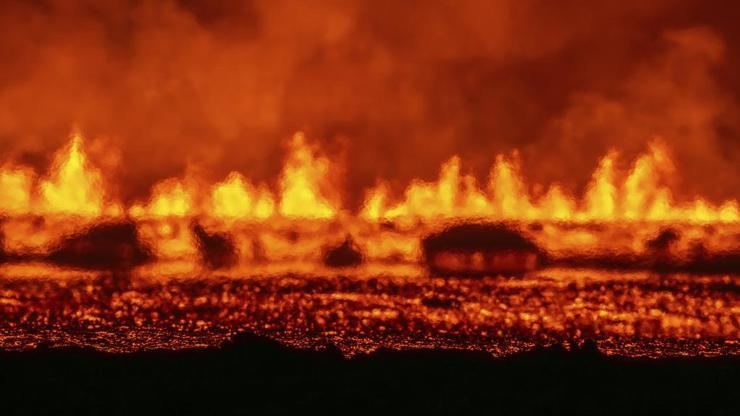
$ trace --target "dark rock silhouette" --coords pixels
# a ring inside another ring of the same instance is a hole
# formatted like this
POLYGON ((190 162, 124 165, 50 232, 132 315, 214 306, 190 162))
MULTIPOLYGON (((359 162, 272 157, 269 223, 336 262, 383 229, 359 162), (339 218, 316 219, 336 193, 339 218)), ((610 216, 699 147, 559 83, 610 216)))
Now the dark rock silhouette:
POLYGON ((644 413, 737 414, 737 377, 740 370, 740 360, 736 356, 680 358, 652 360, 623 358, 594 351, 588 342, 580 348, 567 350, 558 344, 497 358, 485 351, 429 349, 379 350, 347 359, 331 348, 320 351, 292 348, 263 336, 245 333, 217 348, 113 354, 78 347, 42 348, 24 352, 0 351, 4 414, 44 414, 57 404, 109 413, 133 414, 149 408, 162 409, 164 413, 234 413, 243 414, 327 412, 353 412, 359 403, 378 414, 411 413, 482 413, 493 408, 505 414, 604 413, 605 406, 613 406, 623 413, 644 413), (46 400, 28 400, 29 392, 44 392, 46 400))
POLYGON ((694 241, 691 247, 688 262, 685 268, 688 271, 698 273, 736 273, 740 271, 740 251, 736 250, 730 250, 719 252, 710 252, 706 247, 702 241, 694 241))
POLYGON ((602 354, 599 350, 597 343, 593 339, 589 338, 579 342, 578 340, 569 340, 570 352, 578 354, 584 357, 590 357, 588 356, 597 357, 602 354))
POLYGON ((729 251, 715 254, 703 259, 694 259, 690 265, 689 263, 688 271, 696 273, 737 273, 740 269, 740 251, 729 251))
POLYGON ((444 297, 437 295, 430 296, 426 296, 422 298, 421 303, 425 306, 432 308, 448 309, 455 308, 459 308, 461 304, 458 300, 450 297, 444 297))
POLYGON ((153 259, 153 255, 150 249, 139 239, 136 226, 133 222, 129 221, 109 222, 96 224, 82 231, 63 238, 50 252, 44 260, 55 264, 79 268, 108 270, 129 269, 153 259))
POLYGON ((671 228, 662 229, 656 237, 645 241, 645 247, 648 257, 642 261, 650 268, 658 270, 665 270, 669 269, 677 262, 672 253, 672 249, 681 238, 679 232, 671 228))
POLYGON ((463 223, 447 228, 441 232, 429 235, 422 242, 423 248, 425 252, 444 250, 465 250, 469 251, 482 250, 518 250, 539 251, 539 247, 519 232, 502 224, 472 223, 463 223))
POLYGON ((191 229, 195 238, 202 261, 205 266, 211 269, 219 269, 231 267, 238 262, 238 256, 236 248, 232 238, 228 234, 219 232, 214 233, 210 233, 203 228, 200 224, 195 221, 191 223, 191 229))
POLYGON ((330 247, 324 249, 323 261, 326 266, 339 268, 340 267, 353 267, 359 265, 363 262, 363 257, 362 253, 350 236, 348 236, 340 246, 330 247))
POLYGON ((514 275, 520 274, 533 269, 544 259, 544 252, 534 243, 518 231, 501 224, 479 223, 465 223, 452 226, 438 233, 429 235, 422 240, 422 248, 425 261, 432 272, 441 275, 469 275, 504 274, 514 275))
POLYGON ((680 234, 676 231, 670 228, 662 230, 655 238, 647 240, 645 243, 645 247, 649 250, 657 252, 664 252, 668 250, 674 243, 680 240, 680 234))

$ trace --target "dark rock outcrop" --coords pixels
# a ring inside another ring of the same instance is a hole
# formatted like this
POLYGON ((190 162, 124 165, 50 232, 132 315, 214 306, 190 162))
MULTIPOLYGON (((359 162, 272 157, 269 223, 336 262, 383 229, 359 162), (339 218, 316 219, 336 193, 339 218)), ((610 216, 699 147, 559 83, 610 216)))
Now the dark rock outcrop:
POLYGON ((234 266, 238 261, 238 254, 232 238, 228 234, 219 232, 211 233, 207 231, 196 221, 191 224, 191 229, 195 238, 202 262, 205 266, 211 269, 220 269, 234 266))
POLYGON ((720 273, 737 273, 740 269, 740 251, 728 251, 710 255, 704 258, 698 258, 693 260, 686 268, 687 271, 695 273, 709 274, 720 273))
POLYGON ((655 238, 649 239, 645 242, 645 247, 649 250, 656 252, 664 252, 670 249, 672 245, 676 242, 680 240, 680 234, 676 231, 670 228, 666 228, 661 231, 655 238))
POLYGON ((429 235, 422 240, 423 255, 427 265, 434 274, 443 275, 469 275, 505 274, 512 275, 521 274, 537 267, 544 257, 544 252, 534 243, 518 231, 501 224, 475 223, 465 223, 450 227, 440 232, 429 235))
POLYGON ((323 260, 324 264, 329 267, 339 268, 342 267, 354 267, 360 265, 363 261, 363 255, 359 248, 349 235, 340 246, 324 248, 323 260))
POLYGON ((61 406, 114 414, 137 414, 143 409, 156 409, 161 413, 183 414, 350 413, 359 408, 378 414, 437 413, 460 414, 498 413, 509 414, 602 414, 613 408, 615 413, 696 414, 738 414, 737 381, 740 370, 740 360, 737 356, 680 358, 659 360, 631 359, 591 352, 590 348, 567 350, 556 345, 496 358, 486 351, 431 349, 380 350, 346 359, 332 350, 324 351, 290 348, 263 337, 245 334, 217 348, 113 354, 74 347, 20 352, 0 350, 0 364, 4 414, 46 414, 61 406), (30 392, 43 392, 45 400, 29 400, 30 392))
POLYGON ((149 247, 139 239, 136 226, 133 222, 129 221, 109 222, 96 224, 82 231, 63 238, 49 253, 44 260, 54 264, 87 269, 114 270, 129 269, 153 259, 153 255, 149 247))
POLYGON ((438 295, 429 295, 422 298, 421 301, 422 305, 430 308, 449 309, 455 308, 459 308, 461 305, 460 301, 452 297, 446 297, 438 295))

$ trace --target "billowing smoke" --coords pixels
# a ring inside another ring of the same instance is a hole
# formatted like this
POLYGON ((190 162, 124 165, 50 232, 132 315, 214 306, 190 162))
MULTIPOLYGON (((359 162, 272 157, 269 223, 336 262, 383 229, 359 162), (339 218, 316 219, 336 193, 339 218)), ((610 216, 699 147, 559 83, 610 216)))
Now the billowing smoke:
POLYGON ((684 192, 699 192, 714 199, 740 196, 740 24, 740 6, 720 6, 681 0, 603 2, 528 0, 435 1, 355 0, 318 1, 258 0, 166 0, 158 1, 49 0, 0 2, 0 156, 43 169, 74 126, 84 131, 95 163, 116 179, 119 194, 125 201, 145 195, 152 183, 196 165, 219 181, 229 170, 238 170, 257 180, 273 180, 280 168, 286 139, 299 128, 345 166, 348 205, 356 204, 363 190, 382 176, 400 186, 413 177, 434 178, 440 163, 455 153, 463 157, 464 167, 484 178, 495 154, 518 149, 526 176, 544 184, 557 179, 578 192, 601 156, 610 149, 621 150, 625 162, 658 136, 674 151, 684 192))

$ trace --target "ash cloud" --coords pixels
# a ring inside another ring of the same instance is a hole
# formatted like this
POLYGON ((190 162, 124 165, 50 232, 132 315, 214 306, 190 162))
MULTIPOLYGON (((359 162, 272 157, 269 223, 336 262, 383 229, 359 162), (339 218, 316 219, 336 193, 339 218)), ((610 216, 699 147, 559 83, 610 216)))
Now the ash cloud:
POLYGON ((578 192, 601 156, 609 149, 621 150, 626 162, 656 136, 661 136, 675 155, 684 192, 700 192, 713 199, 739 197, 740 97, 740 6, 711 6, 692 0, 629 1, 600 4, 578 1, 310 1, 45 1, 8 1, 0 3, 0 54, 5 57, 0 68, 0 151, 3 157, 45 169, 52 155, 76 125, 89 137, 92 159, 113 177, 123 200, 144 197, 153 183, 196 165, 219 181, 229 170, 238 170, 257 180, 274 180, 279 170, 287 137, 300 128, 345 166, 346 205, 357 204, 363 190, 382 176, 400 187, 413 177, 434 178, 441 161, 460 153, 467 168, 484 178, 496 154, 519 149, 527 176, 540 183, 559 180, 578 192))

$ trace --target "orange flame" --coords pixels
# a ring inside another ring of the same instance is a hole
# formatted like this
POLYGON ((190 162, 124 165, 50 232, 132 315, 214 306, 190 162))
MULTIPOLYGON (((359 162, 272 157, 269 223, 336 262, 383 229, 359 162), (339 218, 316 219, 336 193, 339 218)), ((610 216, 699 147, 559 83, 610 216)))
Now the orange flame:
POLYGON ((240 218, 248 218, 263 219, 271 217, 274 213, 274 206, 275 204, 273 195, 264 187, 257 189, 247 180, 240 174, 236 172, 232 172, 223 182, 214 185, 211 196, 212 206, 210 211, 213 216, 221 218, 233 219, 240 218))
POLYGON ((281 199, 279 205, 279 213, 286 217, 317 218, 324 219, 336 216, 336 210, 321 194, 320 190, 325 181, 329 171, 329 161, 325 158, 316 156, 310 147, 306 143, 303 133, 296 133, 290 143, 290 153, 283 170, 280 182, 281 199))
POLYGON ((94 217, 102 214, 104 206, 104 194, 101 173, 88 165, 87 159, 82 149, 82 138, 79 133, 75 133, 66 149, 58 154, 53 165, 53 172, 49 179, 41 181, 40 187, 42 211, 49 213, 60 213, 94 217))
POLYGON ((57 154, 52 165, 51 171, 47 178, 40 180, 36 199, 32 188, 33 174, 29 169, 19 168, 7 168, 0 171, 0 194, 3 200, 0 204, 0 211, 9 214, 61 214, 92 218, 104 215, 118 215, 122 212, 119 204, 106 202, 106 192, 101 172, 90 165, 83 150, 83 139, 79 133, 74 133, 68 145, 57 154))
POLYGON ((33 177, 33 172, 27 169, 21 168, 6 167, 0 170, 0 213, 12 215, 24 214, 30 211, 31 207, 31 197, 33 177))
POLYGON ((455 157, 442 166, 439 179, 436 183, 412 182, 406 190, 404 200, 392 206, 386 205, 389 198, 387 186, 381 184, 367 194, 361 217, 370 220, 390 220, 402 217, 413 217, 421 219, 482 217, 499 220, 601 221, 640 221, 735 222, 740 220, 737 200, 729 200, 718 206, 714 206, 700 197, 687 204, 676 204, 672 199, 670 190, 661 184, 661 179, 675 171, 665 148, 657 142, 652 142, 647 153, 638 158, 622 184, 616 183, 614 165, 617 155, 614 151, 601 159, 583 199, 580 204, 574 196, 566 194, 558 184, 553 184, 545 195, 534 202, 516 165, 502 156, 498 156, 491 172, 488 193, 478 188, 473 177, 465 176, 461 179, 459 158, 455 157))
MULTIPOLYGON (((699 197, 687 203, 676 203, 669 188, 664 185, 664 179, 676 172, 665 146, 657 141, 650 144, 647 152, 638 157, 621 183, 615 170, 616 152, 610 152, 599 163, 581 201, 554 183, 543 196, 534 198, 514 160, 498 155, 491 169, 487 189, 479 187, 475 177, 461 173, 461 159, 456 156, 443 163, 436 182, 411 181, 401 201, 392 204, 388 185, 382 181, 367 193, 359 218, 369 222, 406 219, 429 220, 455 218, 480 218, 516 220, 589 221, 633 221, 740 222, 738 203, 734 198, 716 206, 699 197)), ((328 185, 332 166, 330 160, 319 155, 300 132, 291 138, 285 164, 278 183, 278 192, 274 193, 265 185, 256 186, 238 172, 233 172, 223 181, 205 190, 197 180, 172 178, 156 184, 149 201, 131 206, 126 212, 135 217, 182 217, 201 215, 222 219, 259 221, 274 217, 309 219, 333 219, 342 208, 324 192, 338 193, 328 185)), ((75 132, 67 146, 57 154, 50 174, 39 182, 37 191, 33 187, 34 175, 31 170, 8 165, 0 170, 0 213, 7 215, 38 214, 69 214, 87 218, 123 214, 119 204, 108 201, 101 172, 90 165, 84 152, 82 136, 75 132)))
POLYGON ((320 192, 325 187, 330 164, 329 160, 323 157, 318 157, 306 141, 303 133, 297 133, 290 142, 288 157, 279 182, 280 191, 278 199, 264 184, 256 187, 238 172, 233 172, 222 182, 213 185, 207 196, 208 202, 204 204, 196 203, 204 198, 198 186, 191 180, 168 179, 157 184, 148 203, 135 205, 128 211, 134 216, 159 217, 176 216, 205 215, 223 219, 263 220, 278 214, 284 217, 326 219, 334 217, 337 211, 320 192))
POLYGON ((180 217, 189 215, 192 211, 194 198, 192 190, 193 186, 184 183, 177 179, 171 178, 158 183, 153 190, 151 199, 147 205, 136 204, 129 209, 129 213, 135 217, 163 217, 176 216, 180 217))

